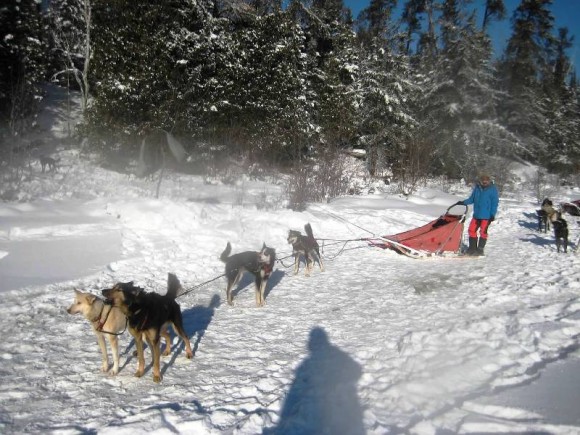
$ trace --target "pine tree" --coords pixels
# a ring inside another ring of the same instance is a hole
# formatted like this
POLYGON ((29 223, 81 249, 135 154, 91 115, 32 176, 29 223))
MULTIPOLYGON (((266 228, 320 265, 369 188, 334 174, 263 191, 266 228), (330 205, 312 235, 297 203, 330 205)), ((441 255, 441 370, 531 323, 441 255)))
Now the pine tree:
POLYGON ((44 78, 46 71, 46 51, 47 45, 43 30, 43 23, 40 6, 36 0, 22 0, 18 2, 10 2, 0 8, 0 74, 0 127, 7 126, 10 135, 19 135, 32 125, 41 96, 40 85, 44 78))
POLYGON ((394 9, 397 3, 397 0, 371 0, 369 6, 361 11, 358 18, 358 37, 364 45, 371 45, 375 39, 390 40, 395 33, 395 27, 392 22, 394 9))
POLYGON ((332 148, 343 148, 349 146, 354 142, 356 123, 356 115, 355 100, 353 96, 353 85, 355 80, 358 58, 354 48, 355 40, 354 36, 346 26, 339 25, 334 36, 334 50, 316 74, 310 77, 314 98, 314 117, 316 125, 319 126, 321 142, 332 148))
POLYGON ((311 101, 307 87, 305 59, 302 55, 304 47, 304 35, 294 22, 291 14, 287 12, 279 12, 257 19, 253 25, 232 35, 232 52, 236 55, 222 70, 216 78, 216 83, 221 89, 221 95, 207 95, 214 105, 206 120, 206 126, 212 128, 217 124, 224 130, 227 122, 243 144, 247 144, 246 150, 252 154, 276 160, 285 160, 295 158, 301 148, 308 145, 309 138, 313 133, 309 108, 311 101))
POLYGON ((550 169, 562 172, 573 172, 575 167, 579 162, 572 157, 578 155, 580 140, 577 133, 580 120, 580 109, 572 82, 568 82, 571 70, 571 62, 566 53, 573 45, 573 39, 566 28, 559 28, 558 35, 554 40, 553 56, 543 74, 542 79, 543 92, 545 96, 546 114, 548 129, 543 136, 547 144, 545 153, 539 156, 541 161, 550 169))
POLYGON ((118 140, 161 128, 172 131, 177 125, 186 125, 189 106, 199 100, 216 67, 216 40, 209 28, 214 23, 208 11, 212 4, 190 0, 178 0, 166 3, 153 1, 141 2, 138 7, 130 3, 95 0, 94 5, 94 60, 96 80, 94 104, 91 108, 89 123, 97 131, 104 127, 119 134, 118 140))
POLYGON ((489 155, 509 155, 514 152, 505 144, 510 144, 503 129, 496 122, 495 106, 499 99, 490 62, 491 56, 491 44, 489 38, 476 28, 475 15, 467 15, 456 0, 445 0, 442 4, 442 13, 440 19, 442 45, 435 64, 424 77, 422 86, 425 90, 420 100, 421 120, 431 127, 425 131, 436 144, 432 170, 455 178, 462 177, 471 178, 485 163, 489 155))
POLYGON ((435 0, 423 0, 422 11, 423 9, 427 19, 427 29, 420 34, 419 40, 417 46, 417 52, 422 59, 422 63, 425 65, 432 64, 436 59, 438 52, 437 44, 438 44, 437 36, 435 26, 435 10, 437 5, 435 0))
POLYGON ((544 139, 544 132, 548 131, 545 101, 540 83, 540 79, 548 64, 550 42, 554 19, 549 9, 553 0, 523 0, 515 11, 512 19, 513 33, 507 45, 505 55, 500 68, 501 77, 504 89, 508 92, 509 96, 500 108, 503 120, 508 129, 521 138, 522 146, 522 156, 531 159, 537 158, 545 153, 547 145, 544 139))
POLYGON ((73 79, 81 92, 81 105, 84 113, 88 105, 90 90, 90 83, 89 76, 92 51, 91 31, 92 27, 92 7, 91 0, 52 0, 49 5, 49 12, 53 52, 53 79, 62 79, 62 75, 68 80, 73 79))
POLYGON ((406 46, 405 51, 406 55, 411 55, 411 46, 413 42, 413 35, 418 34, 421 28, 421 15, 425 10, 425 0, 408 0, 405 4, 401 17, 406 26, 406 35, 405 42, 406 46))
POLYGON ((417 90, 413 83, 409 65, 406 61, 404 56, 396 55, 382 47, 380 41, 376 40, 374 44, 359 52, 359 72, 353 86, 355 91, 357 112, 359 141, 361 146, 367 149, 367 160, 371 176, 377 174, 380 169, 391 166, 399 161, 403 149, 415 124, 410 105, 416 97, 417 90))
POLYGON ((504 20, 506 14, 506 10, 504 0, 486 0, 485 5, 484 13, 481 30, 485 32, 487 28, 492 19, 504 20))

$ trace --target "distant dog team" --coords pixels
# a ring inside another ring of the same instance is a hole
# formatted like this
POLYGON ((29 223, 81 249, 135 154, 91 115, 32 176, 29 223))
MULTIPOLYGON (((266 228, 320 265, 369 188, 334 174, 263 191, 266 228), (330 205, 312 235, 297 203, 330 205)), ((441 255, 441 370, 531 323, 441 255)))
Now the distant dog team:
POLYGON ((558 253, 562 252, 567 254, 569 233, 567 221, 562 216, 562 212, 553 207, 553 203, 549 198, 545 198, 543 201, 540 209, 536 211, 538 218, 538 231, 542 232, 547 232, 552 225, 557 251, 558 253))

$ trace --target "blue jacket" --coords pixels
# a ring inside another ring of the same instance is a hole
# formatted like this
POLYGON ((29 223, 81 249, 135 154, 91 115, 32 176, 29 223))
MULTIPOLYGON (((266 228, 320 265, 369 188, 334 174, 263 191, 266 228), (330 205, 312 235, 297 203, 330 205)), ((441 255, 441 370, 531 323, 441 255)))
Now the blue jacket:
POLYGON ((484 188, 482 185, 478 184, 473 190, 470 197, 462 202, 465 205, 473 204, 473 218, 478 219, 484 219, 488 220, 496 215, 499 201, 499 196, 497 188, 493 183, 484 188))

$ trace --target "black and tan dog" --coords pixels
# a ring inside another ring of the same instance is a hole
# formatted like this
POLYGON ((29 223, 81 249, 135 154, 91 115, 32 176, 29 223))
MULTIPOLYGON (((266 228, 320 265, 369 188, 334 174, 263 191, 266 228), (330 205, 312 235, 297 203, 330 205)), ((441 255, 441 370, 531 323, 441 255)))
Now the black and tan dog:
POLYGON ((167 293, 163 295, 142 290, 133 286, 133 282, 123 283, 118 283, 111 289, 102 290, 103 295, 112 302, 114 307, 119 307, 128 319, 128 328, 136 343, 138 362, 138 368, 135 376, 139 377, 143 376, 145 368, 143 338, 144 336, 152 351, 153 371, 153 382, 160 382, 162 378, 160 371, 160 337, 167 324, 172 324, 174 331, 181 337, 185 344, 187 359, 193 358, 193 354, 188 336, 184 330, 181 310, 179 305, 175 300, 181 288, 179 281, 174 274, 169 274, 167 293))
POLYGON ((569 232, 567 222, 566 220, 562 218, 560 213, 556 213, 555 218, 551 221, 554 233, 558 254, 562 248, 564 253, 567 253, 569 232))
POLYGON ((227 278, 227 284, 226 291, 228 304, 233 306, 233 288, 238 282, 245 271, 252 273, 255 278, 255 294, 257 306, 263 306, 265 302, 264 293, 276 259, 276 254, 273 248, 267 247, 265 243, 260 251, 248 251, 230 255, 232 250, 230 242, 228 242, 219 259, 225 263, 225 274, 227 278))
POLYGON ((319 245, 314 237, 311 225, 308 222, 305 227, 306 236, 302 235, 299 231, 294 230, 290 230, 288 234, 287 240, 289 244, 292 244, 295 261, 294 274, 297 274, 299 270, 300 258, 302 255, 305 259, 305 275, 310 276, 314 261, 318 261, 321 272, 324 268, 320 254, 319 245))

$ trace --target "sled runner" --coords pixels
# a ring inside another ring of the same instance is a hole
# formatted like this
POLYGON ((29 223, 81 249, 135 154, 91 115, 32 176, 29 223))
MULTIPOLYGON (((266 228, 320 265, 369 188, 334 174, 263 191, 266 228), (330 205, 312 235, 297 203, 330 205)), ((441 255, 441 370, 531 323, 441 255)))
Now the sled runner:
POLYGON ((456 214, 450 213, 450 209, 454 207, 461 207, 461 205, 449 207, 443 215, 427 224, 417 228, 393 235, 388 235, 380 237, 367 239, 370 245, 385 249, 391 249, 401 254, 414 258, 422 258, 436 256, 446 256, 455 257, 459 256, 460 252, 465 219, 467 211, 467 206, 463 206, 466 210, 461 214, 456 214))

